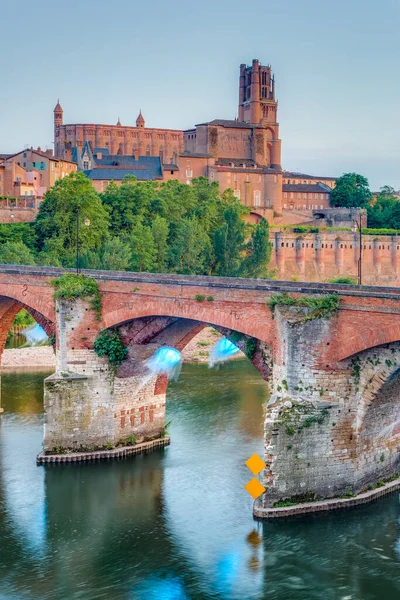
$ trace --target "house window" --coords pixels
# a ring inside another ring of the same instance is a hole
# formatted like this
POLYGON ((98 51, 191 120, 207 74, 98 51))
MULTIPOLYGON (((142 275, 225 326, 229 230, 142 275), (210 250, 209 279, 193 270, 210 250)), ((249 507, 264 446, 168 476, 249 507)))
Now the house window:
POLYGON ((239 199, 240 199, 240 190, 235 190, 234 192, 234 196, 239 199))
POLYGON ((287 192, 283 192, 285 193, 283 194, 284 198, 287 198, 287 192))
POLYGON ((261 195, 259 190, 255 190, 254 193, 254 205, 257 207, 261 206, 260 205, 260 201, 261 195))
POLYGON ((186 177, 191 178, 193 175, 192 169, 186 169, 186 177))
POLYGON ((88 161, 84 161, 83 164, 84 171, 85 170, 89 170, 89 163, 88 161))
POLYGON ((293 199, 294 198, 294 194, 292 191, 290 194, 290 199, 293 199))
POLYGON ((148 144, 146 147, 146 156, 150 156, 150 147, 148 144))

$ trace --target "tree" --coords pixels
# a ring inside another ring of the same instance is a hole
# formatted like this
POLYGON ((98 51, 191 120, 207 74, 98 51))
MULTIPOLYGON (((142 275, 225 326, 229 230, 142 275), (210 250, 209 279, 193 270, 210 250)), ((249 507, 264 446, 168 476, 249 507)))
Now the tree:
POLYGON ((372 228, 397 228, 399 223, 398 215, 399 201, 395 195, 395 190, 389 186, 383 186, 378 194, 367 208, 368 216, 368 226, 372 228))
POLYGON ((155 264, 157 272, 165 272, 166 267, 168 244, 169 226, 167 220, 163 217, 157 215, 153 221, 151 227, 156 253, 155 264))
POLYGON ((366 207, 370 202, 372 195, 368 185, 368 180, 361 175, 354 173, 346 173, 337 179, 335 187, 332 191, 330 197, 331 206, 338 207, 366 207))
POLYGON ((60 258, 64 266, 74 266, 75 262, 76 240, 76 216, 78 210, 80 223, 79 232, 79 244, 81 253, 91 250, 99 250, 108 235, 109 216, 91 182, 83 173, 74 173, 56 182, 55 186, 46 192, 44 200, 41 204, 35 223, 36 245, 38 250, 42 251, 47 244, 60 258), (91 226, 87 227, 83 223, 88 218, 91 226))
POLYGON ((216 274, 224 276, 239 276, 242 267, 243 253, 245 249, 246 225, 241 217, 241 210, 239 205, 232 205, 224 211, 224 222, 216 231, 214 237, 214 249, 216 261, 216 274))
POLYGON ((128 268, 131 260, 131 248, 129 243, 117 237, 106 240, 100 251, 86 251, 82 256, 80 261, 82 268, 90 269, 109 270, 123 271, 128 268))
POLYGON ((251 232, 251 236, 246 248, 247 255, 243 262, 240 275, 250 277, 259 278, 267 276, 268 272, 268 265, 270 260, 272 247, 269 241, 269 224, 263 217, 260 222, 254 226, 251 232))
POLYGON ((35 265, 35 260, 33 254, 29 248, 21 241, 11 242, 9 241, 0 246, 0 263, 7 264, 31 265, 35 265))
POLYGON ((211 252, 211 243, 209 237, 198 220, 195 216, 181 220, 176 229, 175 235, 171 242, 169 256, 170 270, 177 273, 188 274, 207 274, 209 268, 211 252))
POLYGON ((152 232, 150 227, 143 225, 139 220, 134 227, 130 238, 131 250, 132 252, 131 257, 130 268, 134 271, 150 271, 154 270, 157 253, 152 232))

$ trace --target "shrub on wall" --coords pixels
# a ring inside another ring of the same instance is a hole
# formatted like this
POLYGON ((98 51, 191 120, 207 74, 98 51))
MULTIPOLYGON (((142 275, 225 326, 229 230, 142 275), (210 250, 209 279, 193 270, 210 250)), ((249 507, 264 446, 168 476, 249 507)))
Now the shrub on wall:
POLYGON ((90 306, 95 312, 98 320, 101 320, 101 299, 98 284, 93 278, 82 275, 78 275, 71 273, 67 273, 52 281, 55 290, 54 293, 54 299, 67 300, 86 299, 90 299, 90 306))
POLYGON ((99 357, 107 356, 109 363, 112 382, 114 381, 115 375, 119 367, 126 358, 128 350, 124 345, 122 341, 118 329, 112 329, 110 330, 101 330, 98 336, 94 342, 94 350, 99 357))

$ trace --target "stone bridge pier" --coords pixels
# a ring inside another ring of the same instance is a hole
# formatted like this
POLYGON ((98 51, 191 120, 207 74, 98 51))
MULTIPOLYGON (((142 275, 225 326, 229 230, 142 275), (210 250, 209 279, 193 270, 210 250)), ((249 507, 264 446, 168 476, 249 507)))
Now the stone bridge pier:
POLYGON ((256 508, 269 508, 280 501, 301 502, 337 497, 350 497, 400 475, 400 393, 398 376, 400 369, 400 342, 385 344, 339 360, 342 348, 338 348, 339 334, 341 327, 340 318, 307 320, 307 312, 281 307, 276 310, 275 318, 279 341, 274 356, 271 396, 265 411, 265 461, 264 484, 268 490, 256 503, 256 508))

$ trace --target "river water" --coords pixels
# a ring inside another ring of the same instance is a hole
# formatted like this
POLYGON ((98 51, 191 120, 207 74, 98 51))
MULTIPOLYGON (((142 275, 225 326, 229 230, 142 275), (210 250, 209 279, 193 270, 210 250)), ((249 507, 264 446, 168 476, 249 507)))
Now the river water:
POLYGON ((168 386, 167 410, 172 441, 171 446, 155 453, 122 461, 96 464, 37 467, 34 460, 42 441, 43 374, 9 375, 2 377, 2 405, 5 410, 0 425, 0 600, 102 600, 201 600, 205 599, 352 600, 400 600, 400 510, 398 493, 367 506, 350 511, 259 524, 252 519, 252 501, 242 487, 252 476, 243 463, 254 452, 262 453, 262 405, 267 396, 266 386, 252 366, 245 360, 231 362, 211 371, 205 365, 184 365, 179 381, 168 386))

